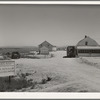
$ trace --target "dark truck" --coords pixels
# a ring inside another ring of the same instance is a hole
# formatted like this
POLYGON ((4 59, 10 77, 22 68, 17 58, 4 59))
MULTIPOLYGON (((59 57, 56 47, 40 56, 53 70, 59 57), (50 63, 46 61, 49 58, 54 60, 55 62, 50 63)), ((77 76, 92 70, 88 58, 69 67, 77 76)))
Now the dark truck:
POLYGON ((77 56, 77 51, 76 46, 68 46, 66 52, 67 52, 67 56, 62 57, 64 58, 72 58, 77 56))

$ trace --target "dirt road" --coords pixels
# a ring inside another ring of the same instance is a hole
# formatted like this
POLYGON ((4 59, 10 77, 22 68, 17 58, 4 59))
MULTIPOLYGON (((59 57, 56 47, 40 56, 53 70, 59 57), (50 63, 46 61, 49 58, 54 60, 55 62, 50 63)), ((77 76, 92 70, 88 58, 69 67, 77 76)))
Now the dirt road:
POLYGON ((22 59, 16 60, 16 64, 22 64, 24 68, 36 70, 37 74, 33 76, 34 78, 34 76, 39 79, 41 76, 41 74, 43 78, 45 76, 43 75, 48 75, 52 77, 53 77, 52 81, 48 82, 47 84, 41 85, 40 84, 41 88, 39 89, 31 89, 27 91, 32 91, 53 92, 81 92, 79 91, 85 92, 91 91, 89 92, 95 92, 100 91, 100 69, 94 66, 91 66, 83 62, 82 62, 80 58, 64 58, 62 57, 66 55, 66 53, 65 51, 61 51, 57 52, 54 52, 55 57, 54 58, 44 59, 22 59))

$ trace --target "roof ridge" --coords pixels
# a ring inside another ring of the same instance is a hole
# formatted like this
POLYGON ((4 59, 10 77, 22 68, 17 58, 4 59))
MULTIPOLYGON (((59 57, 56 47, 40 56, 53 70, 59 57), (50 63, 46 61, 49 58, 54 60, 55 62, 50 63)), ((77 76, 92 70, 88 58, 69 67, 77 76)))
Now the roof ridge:
MULTIPOLYGON (((94 44, 93 45, 97 45, 97 46, 99 45, 95 40, 88 36, 85 36, 86 37, 81 40, 76 44, 76 46, 80 46, 80 44, 83 41, 87 39, 90 39, 88 41, 92 40, 92 43, 94 41, 94 44)), ((92 45, 92 44, 91 45, 92 45)))

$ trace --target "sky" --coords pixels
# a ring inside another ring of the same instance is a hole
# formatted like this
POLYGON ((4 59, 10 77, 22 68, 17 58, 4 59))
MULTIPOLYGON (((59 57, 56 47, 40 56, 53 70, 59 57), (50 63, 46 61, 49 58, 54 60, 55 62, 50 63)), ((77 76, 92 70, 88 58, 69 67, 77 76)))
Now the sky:
POLYGON ((57 46, 76 45, 80 40, 84 38, 85 35, 89 36, 98 42, 99 45, 100 43, 100 6, 87 6, 67 5, 0 5, 0 46, 37 46, 41 43, 46 40, 52 44, 57 46))

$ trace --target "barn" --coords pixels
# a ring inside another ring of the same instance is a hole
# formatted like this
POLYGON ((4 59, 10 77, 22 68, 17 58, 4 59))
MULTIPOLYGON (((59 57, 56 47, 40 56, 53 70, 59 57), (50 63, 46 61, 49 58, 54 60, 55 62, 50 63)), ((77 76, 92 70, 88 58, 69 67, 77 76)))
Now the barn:
POLYGON ((85 36, 85 38, 79 41, 76 46, 77 50, 77 55, 80 56, 93 57, 95 57, 100 56, 100 47, 98 43, 93 39, 88 36, 85 36))
MULTIPOLYGON (((45 41, 38 46, 39 48, 40 55, 42 51, 41 50, 41 49, 44 50, 42 49, 48 49, 49 53, 51 51, 56 51, 56 46, 54 46, 48 42, 46 41, 45 41)), ((44 52, 46 50, 43 51, 44 52)), ((48 51, 46 51, 46 52, 47 52, 48 51)), ((42 53, 42 54, 43 54, 44 53, 42 53)))

